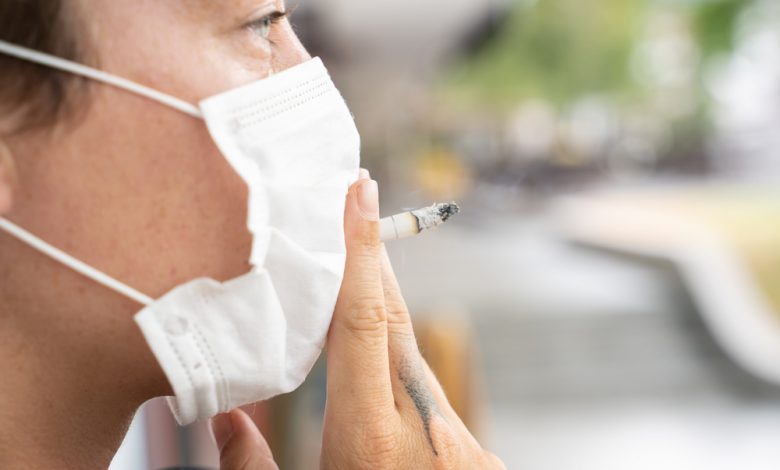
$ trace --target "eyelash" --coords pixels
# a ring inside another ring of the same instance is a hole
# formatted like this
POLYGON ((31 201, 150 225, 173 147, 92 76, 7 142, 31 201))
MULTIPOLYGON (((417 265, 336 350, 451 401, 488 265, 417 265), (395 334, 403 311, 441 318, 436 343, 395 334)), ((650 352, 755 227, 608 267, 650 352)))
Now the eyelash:
POLYGON ((289 15, 289 11, 276 11, 258 19, 250 22, 246 26, 249 31, 264 39, 268 40, 272 26, 280 22, 281 20, 289 15))

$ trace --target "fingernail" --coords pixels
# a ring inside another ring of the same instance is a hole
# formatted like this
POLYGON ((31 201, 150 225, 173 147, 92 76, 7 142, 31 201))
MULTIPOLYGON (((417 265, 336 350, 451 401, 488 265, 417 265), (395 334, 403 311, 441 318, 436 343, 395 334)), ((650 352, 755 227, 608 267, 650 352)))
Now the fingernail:
POLYGON ((367 169, 361 168, 360 167, 359 174, 359 180, 366 180, 370 179, 370 173, 367 169))
POLYGON ((356 187, 358 207, 361 215, 364 219, 374 221, 379 220, 378 187, 376 180, 365 180, 356 187))
POLYGON ((211 419, 211 427, 213 436, 219 450, 221 450, 228 441, 233 433, 233 426, 230 414, 228 413, 224 413, 217 415, 211 419))

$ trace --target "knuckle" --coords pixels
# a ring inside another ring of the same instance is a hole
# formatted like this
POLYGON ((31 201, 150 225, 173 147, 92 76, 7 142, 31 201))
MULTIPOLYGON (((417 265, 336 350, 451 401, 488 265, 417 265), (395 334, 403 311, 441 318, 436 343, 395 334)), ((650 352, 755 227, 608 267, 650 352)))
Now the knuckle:
POLYGON ((387 312, 384 305, 374 302, 369 301, 365 302, 358 302, 351 307, 348 317, 348 327, 352 330, 360 332, 373 332, 382 333, 386 330, 387 320, 387 312))
POLYGON ((362 224, 355 237, 351 239, 351 247, 362 252, 368 252, 378 256, 381 246, 379 234, 378 222, 373 222, 367 221, 362 224))
POLYGON ((388 322, 393 323, 402 323, 404 324, 411 323, 411 319, 408 310, 404 304, 402 303, 391 300, 386 301, 386 310, 387 314, 388 322))
POLYGON ((434 452, 434 456, 431 467, 437 470, 450 470, 464 468, 464 465, 473 464, 483 461, 474 450, 480 450, 478 446, 474 447, 471 441, 459 431, 454 428, 448 421, 439 415, 435 415, 430 422, 430 437, 434 452))
POLYGON ((411 320, 408 307, 397 287, 384 282, 383 285, 383 293, 388 316, 388 321, 392 323, 411 323, 411 320))
POLYGON ((356 457, 360 463, 360 468, 383 469, 392 469, 398 467, 399 459, 402 453, 399 447, 399 442, 394 432, 386 426, 381 425, 377 425, 367 429, 356 457))
POLYGON ((356 403, 349 420, 354 423, 361 431, 361 436, 373 436, 390 434, 387 423, 392 422, 392 416, 389 414, 390 410, 382 404, 384 397, 379 390, 373 393, 367 392, 364 396, 366 399, 364 403, 356 403))
POLYGON ((435 440, 436 457, 433 462, 433 468, 437 470, 448 470, 460 468, 464 462, 464 449, 462 445, 451 432, 443 432, 438 435, 435 440))
MULTIPOLYGON (((397 430, 393 425, 392 419, 376 419, 368 423, 364 423, 352 426, 338 438, 338 442, 323 442, 323 455, 327 456, 322 461, 321 468, 339 468, 385 470, 404 468, 401 464, 404 454, 397 430)), ((325 439, 329 436, 326 432, 325 439)))

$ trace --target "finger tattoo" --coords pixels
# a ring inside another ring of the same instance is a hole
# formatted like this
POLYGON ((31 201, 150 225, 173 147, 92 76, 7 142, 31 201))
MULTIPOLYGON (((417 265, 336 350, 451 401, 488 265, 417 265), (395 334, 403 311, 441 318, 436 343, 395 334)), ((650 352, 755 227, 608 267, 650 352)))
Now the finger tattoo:
POLYGON ((398 369, 398 377, 413 402, 422 422, 426 437, 434 455, 439 456, 432 438, 430 426, 431 419, 435 413, 440 415, 437 403, 430 389, 427 384, 425 372, 418 361, 410 361, 407 357, 403 357, 400 361, 398 369))

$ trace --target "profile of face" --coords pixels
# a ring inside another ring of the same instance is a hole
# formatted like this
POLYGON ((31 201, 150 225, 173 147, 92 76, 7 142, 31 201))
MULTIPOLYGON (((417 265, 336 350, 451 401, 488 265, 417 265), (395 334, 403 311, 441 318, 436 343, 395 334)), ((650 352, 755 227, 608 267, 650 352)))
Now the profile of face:
MULTIPOLYGON (((134 94, 97 83, 87 83, 76 112, 46 129, 8 135, 0 128, 7 150, 0 150, 0 214, 71 255, 150 296, 158 297, 175 286, 198 277, 226 280, 247 272, 251 239, 246 227, 247 188, 214 145, 204 122, 134 94)), ((63 0, 64 13, 84 46, 87 64, 196 104, 202 99, 260 79, 310 59, 283 13, 286 9, 282 0, 63 0)), ((7 338, 25 348, 35 348, 35 360, 61 362, 53 374, 78 374, 85 368, 122 370, 121 378, 114 376, 96 380, 121 380, 141 396, 170 394, 167 383, 131 317, 142 307, 90 281, 6 235, 0 234, 0 311, 7 338)))

